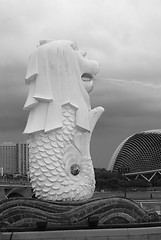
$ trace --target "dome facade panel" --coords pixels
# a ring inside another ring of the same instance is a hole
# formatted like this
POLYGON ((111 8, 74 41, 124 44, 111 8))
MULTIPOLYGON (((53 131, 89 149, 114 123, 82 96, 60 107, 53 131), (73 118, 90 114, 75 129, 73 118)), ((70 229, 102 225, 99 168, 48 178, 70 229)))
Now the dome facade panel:
POLYGON ((151 131, 140 132, 142 133, 137 133, 131 136, 122 142, 117 149, 113 155, 110 162, 108 170, 118 171, 120 169, 125 167, 129 169, 129 172, 139 172, 152 170, 161 169, 161 131, 159 130, 149 130, 151 131))

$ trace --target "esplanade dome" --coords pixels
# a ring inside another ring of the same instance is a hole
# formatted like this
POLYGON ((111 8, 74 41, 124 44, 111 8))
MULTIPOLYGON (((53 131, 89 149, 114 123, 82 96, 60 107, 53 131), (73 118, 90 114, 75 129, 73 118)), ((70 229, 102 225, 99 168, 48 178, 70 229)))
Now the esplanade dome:
POLYGON ((161 169, 161 131, 160 129, 158 130, 151 130, 138 133, 135 134, 129 137, 122 142, 118 147, 114 153, 110 161, 109 165, 108 170, 117 171, 121 169, 126 167, 129 171, 131 173, 161 169))

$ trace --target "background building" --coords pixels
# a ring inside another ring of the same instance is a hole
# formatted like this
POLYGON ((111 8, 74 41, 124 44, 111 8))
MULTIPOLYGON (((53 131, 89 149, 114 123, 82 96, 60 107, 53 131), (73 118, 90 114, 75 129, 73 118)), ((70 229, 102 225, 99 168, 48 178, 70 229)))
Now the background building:
POLYGON ((13 174, 18 173, 22 175, 24 175, 28 173, 29 166, 28 148, 28 144, 26 143, 20 143, 16 144, 11 142, 5 142, 1 144, 0 145, 0 170, 1 168, 0 174, 2 175, 7 173, 8 174, 13 174))
POLYGON ((17 155, 16 144, 10 142, 7 142, 0 144, 0 166, 2 170, 3 168, 3 173, 14 173, 18 172, 18 166, 17 155))
POLYGON ((126 175, 126 179, 143 179, 154 184, 159 180, 161 182, 161 130, 160 129, 156 130, 151 130, 137 133, 129 137, 122 142, 118 147, 112 157, 108 166, 108 170, 119 172, 119 171, 126 175))
POLYGON ((18 170, 19 174, 24 175, 28 174, 29 168, 29 151, 28 144, 26 143, 20 143, 16 144, 16 145, 18 165, 18 170))
POLYGON ((118 147, 112 157, 109 165, 108 170, 118 171, 120 169, 124 167, 125 167, 129 170, 128 171, 132 173, 137 172, 141 172, 153 170, 161 169, 161 130, 149 130, 151 131, 146 131, 134 134, 123 141, 118 147))

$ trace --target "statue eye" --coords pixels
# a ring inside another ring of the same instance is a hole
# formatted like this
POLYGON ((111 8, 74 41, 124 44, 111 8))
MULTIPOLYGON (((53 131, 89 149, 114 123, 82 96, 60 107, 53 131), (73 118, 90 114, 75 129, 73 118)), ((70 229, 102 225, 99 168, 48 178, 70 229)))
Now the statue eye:
POLYGON ((76 176, 77 175, 80 173, 80 166, 76 164, 73 164, 71 167, 70 171, 72 175, 76 176))

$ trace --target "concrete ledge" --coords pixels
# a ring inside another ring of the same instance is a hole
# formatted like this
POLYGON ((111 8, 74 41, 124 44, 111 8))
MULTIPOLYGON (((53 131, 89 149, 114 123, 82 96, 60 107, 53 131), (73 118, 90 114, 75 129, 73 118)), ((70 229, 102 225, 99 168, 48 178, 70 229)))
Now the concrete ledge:
POLYGON ((86 230, 88 229, 82 230, 69 230, 55 231, 33 232, 18 232, 10 233, 0 233, 0 239, 2 240, 6 240, 10 239, 15 240, 72 240, 70 239, 77 240, 108 240, 160 240, 161 238, 161 227, 152 227, 150 228, 135 228, 113 229, 98 229, 86 230))

